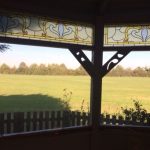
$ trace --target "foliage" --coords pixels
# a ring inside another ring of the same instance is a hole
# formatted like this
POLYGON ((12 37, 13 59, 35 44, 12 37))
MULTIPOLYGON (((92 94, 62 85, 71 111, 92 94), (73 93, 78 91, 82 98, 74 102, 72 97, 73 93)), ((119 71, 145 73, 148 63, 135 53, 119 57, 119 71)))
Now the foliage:
POLYGON ((2 64, 0 67, 0 73, 3 74, 16 74, 33 75, 87 75, 86 71, 81 67, 81 66, 75 69, 69 69, 64 65, 66 64, 49 64, 47 65, 43 64, 39 64, 39 65, 35 63, 30 65, 31 66, 27 66, 25 62, 21 62, 18 67, 10 67, 6 64, 2 64), (2 66, 6 65, 5 66, 7 65, 8 66, 7 68, 7 72, 4 70, 2 66))
POLYGON ((10 46, 6 44, 0 44, 0 52, 5 52, 8 48, 9 50, 10 46))
POLYGON ((0 67, 0 73, 9 74, 10 72, 10 67, 8 65, 4 64, 3 63, 0 67))
MULTIPOLYGON (((3 74, 17 74, 34 75, 87 75, 87 73, 82 66, 77 67, 79 68, 74 69, 70 69, 65 66, 65 64, 47 64, 49 65, 41 64, 37 64, 35 63, 28 66, 25 62, 21 62, 18 67, 10 67, 6 64, 9 68, 9 71, 5 72, 1 67, 5 64, 1 64, 0 69, 0 72, 3 74)), ((118 65, 118 66, 111 70, 107 75, 108 76, 112 76, 110 77, 117 76, 122 77, 126 76, 131 77, 150 77, 150 68, 146 67, 138 67, 134 69, 128 68, 123 68, 122 66, 118 65)), ((5 50, 1 50, 0 48, 1 53, 2 51, 3 53, 6 49, 5 50)), ((6 48, 10 48, 8 47, 6 46, 6 48)))
POLYGON ((126 118, 131 119, 135 118, 133 119, 140 120, 145 120, 148 114, 146 109, 144 108, 143 107, 143 106, 139 101, 135 100, 133 100, 134 106, 133 108, 121 107, 122 113, 125 117, 126 118))
POLYGON ((121 76, 119 77, 126 76, 130 76, 133 77, 131 76, 136 77, 150 77, 150 68, 146 67, 136 67, 135 69, 127 68, 123 68, 122 66, 118 65, 118 66, 111 70, 108 74, 108 76, 121 76))
POLYGON ((67 90, 66 88, 64 89, 63 90, 63 95, 61 99, 60 99, 64 107, 64 110, 71 110, 70 99, 71 101, 72 96, 72 92, 67 90))
POLYGON ((83 113, 87 111, 89 114, 90 110, 89 108, 89 104, 88 101, 85 105, 86 100, 85 102, 85 99, 82 99, 81 108, 80 106, 80 111, 83 113))

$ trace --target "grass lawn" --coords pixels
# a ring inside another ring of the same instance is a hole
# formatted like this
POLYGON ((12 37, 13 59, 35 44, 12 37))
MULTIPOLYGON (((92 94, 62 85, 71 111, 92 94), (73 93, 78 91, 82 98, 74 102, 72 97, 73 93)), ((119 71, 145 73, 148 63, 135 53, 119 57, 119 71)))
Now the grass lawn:
POLYGON ((79 109, 80 111, 82 101, 84 98, 85 102, 85 110, 87 107, 87 102, 89 102, 90 92, 90 79, 89 77, 81 76, 52 76, 26 75, 0 75, 0 111, 24 111, 45 110, 49 110, 58 109, 62 108, 58 105, 59 102, 56 103, 58 104, 54 104, 54 100, 58 100, 59 98, 63 98, 65 88, 67 92, 72 92, 71 100, 70 103, 73 111, 74 110, 79 109))
MULTIPOLYGON (((72 110, 80 110, 83 98, 84 100, 84 107, 86 111, 89 103, 90 95, 90 77, 84 76, 55 76, 23 75, 0 75, 0 112, 7 111, 34 111, 45 110, 62 109, 62 106, 60 102, 59 98, 63 98, 64 92, 63 90, 66 89, 67 92, 72 92, 72 96, 70 102, 72 110)), ((102 110, 103 112, 106 111, 110 113, 114 113, 119 111, 121 106, 132 106, 132 99, 140 100, 144 107, 150 112, 150 78, 134 77, 104 77, 103 81, 102 110)))
POLYGON ((137 100, 140 101, 144 108, 145 107, 150 113, 150 78, 144 77, 105 77, 103 80, 103 87, 102 106, 102 111, 106 111, 111 113, 118 112, 120 109, 120 107, 127 107, 125 106, 132 107, 133 105, 133 100, 137 100))

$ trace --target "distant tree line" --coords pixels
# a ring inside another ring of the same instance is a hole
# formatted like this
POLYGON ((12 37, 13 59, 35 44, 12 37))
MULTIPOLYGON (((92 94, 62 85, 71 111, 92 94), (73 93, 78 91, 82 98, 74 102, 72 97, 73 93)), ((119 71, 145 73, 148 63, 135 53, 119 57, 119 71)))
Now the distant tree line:
POLYGON ((108 76, 121 76, 119 77, 124 76, 126 76, 133 77, 131 76, 136 77, 150 77, 150 68, 148 67, 137 67, 134 69, 129 68, 125 68, 119 65, 118 66, 111 70, 107 75, 108 76))
MULTIPOLYGON (((11 67, 6 64, 4 64, 0 65, 0 74, 17 74, 34 75, 87 75, 87 73, 83 68, 82 66, 77 67, 79 68, 73 69, 69 69, 64 65, 66 64, 49 64, 47 65, 43 64, 39 64, 39 65, 35 63, 28 66, 25 62, 21 62, 18 67, 14 66, 15 67, 11 67)), ((138 67, 134 69, 128 68, 123 68, 122 66, 118 65, 118 66, 111 70, 107 75, 108 76, 128 76, 133 77, 150 77, 150 68, 146 67, 138 67)))
POLYGON ((75 69, 69 69, 64 65, 66 64, 47 64, 49 65, 41 64, 39 65, 35 63, 36 64, 31 64, 30 66, 26 65, 26 63, 25 62, 21 62, 18 67, 14 66, 15 67, 11 67, 6 64, 4 64, 0 65, 0 74, 17 74, 34 75, 87 75, 86 71, 81 67, 81 66, 75 69))

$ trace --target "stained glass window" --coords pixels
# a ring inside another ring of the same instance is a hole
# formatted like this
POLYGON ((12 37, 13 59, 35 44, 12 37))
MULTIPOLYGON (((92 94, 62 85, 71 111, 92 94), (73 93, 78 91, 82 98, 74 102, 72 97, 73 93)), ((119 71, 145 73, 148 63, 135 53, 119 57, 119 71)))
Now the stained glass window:
POLYGON ((93 43, 92 38, 93 40, 93 31, 92 27, 83 25, 81 24, 75 24, 68 22, 57 20, 50 19, 39 17, 30 16, 26 16, 21 14, 8 14, 2 15, 4 14, 3 12, 1 16, 0 14, 0 36, 9 37, 22 38, 27 39, 31 39, 49 41, 77 44, 86 45, 92 45, 93 43))
POLYGON ((104 46, 139 46, 150 45, 150 25, 134 25, 130 26, 109 26, 105 27, 104 32, 104 46))

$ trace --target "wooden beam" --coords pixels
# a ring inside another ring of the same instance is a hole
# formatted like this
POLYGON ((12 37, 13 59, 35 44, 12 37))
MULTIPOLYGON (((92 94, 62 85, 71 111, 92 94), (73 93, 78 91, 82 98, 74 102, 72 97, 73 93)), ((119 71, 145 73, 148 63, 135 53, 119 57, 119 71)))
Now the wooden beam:
POLYGON ((28 39, 15 38, 7 37, 0 37, 0 42, 4 43, 13 44, 28 45, 38 46, 49 47, 64 48, 68 49, 69 48, 75 48, 82 49, 80 48, 87 50, 91 50, 93 46, 85 45, 74 44, 68 43, 55 42, 47 41, 38 40, 28 39))
POLYGON ((100 6, 100 13, 103 14, 104 14, 107 7, 110 1, 111 0, 103 0, 103 1, 100 6))
POLYGON ((135 51, 150 51, 150 45, 145 46, 143 45, 139 46, 109 46, 103 47, 103 51, 119 51, 117 50, 127 51, 129 50, 132 51, 130 50, 135 51))

